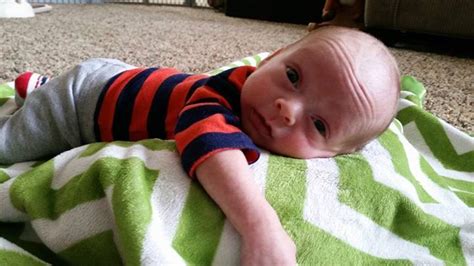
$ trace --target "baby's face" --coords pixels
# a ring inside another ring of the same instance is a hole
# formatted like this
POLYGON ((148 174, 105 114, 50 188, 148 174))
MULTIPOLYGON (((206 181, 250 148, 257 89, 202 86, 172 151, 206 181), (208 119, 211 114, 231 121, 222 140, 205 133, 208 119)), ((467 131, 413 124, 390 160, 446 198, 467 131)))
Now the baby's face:
POLYGON ((383 109, 377 108, 376 100, 365 87, 360 85, 351 68, 351 61, 343 52, 325 43, 297 49, 289 49, 276 55, 259 66, 255 72, 250 75, 243 88, 241 97, 242 125, 244 130, 253 140, 256 144, 270 151, 284 155, 299 158, 329 157, 339 154, 353 152, 380 133, 388 122, 378 119, 383 109))

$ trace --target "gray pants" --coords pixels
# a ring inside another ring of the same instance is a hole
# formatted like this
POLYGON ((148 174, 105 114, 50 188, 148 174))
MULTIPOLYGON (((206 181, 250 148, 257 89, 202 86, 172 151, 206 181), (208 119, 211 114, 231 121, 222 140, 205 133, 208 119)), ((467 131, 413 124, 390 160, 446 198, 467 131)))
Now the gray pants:
POLYGON ((58 77, 53 79, 34 91, 27 97, 23 107, 12 115, 0 117, 0 164, 7 164, 51 157, 69 149, 88 143, 97 141, 94 134, 94 114, 97 101, 102 89, 108 80, 116 74, 135 67, 116 60, 108 59, 91 59, 80 64, 58 77))

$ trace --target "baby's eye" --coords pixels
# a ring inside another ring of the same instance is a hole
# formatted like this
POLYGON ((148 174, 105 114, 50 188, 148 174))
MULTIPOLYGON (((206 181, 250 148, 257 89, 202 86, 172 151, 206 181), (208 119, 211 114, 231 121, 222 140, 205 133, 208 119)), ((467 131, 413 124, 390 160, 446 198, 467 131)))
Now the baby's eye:
POLYGON ((315 127, 321 135, 325 136, 326 134, 326 128, 325 124, 321 120, 317 119, 315 120, 314 121, 314 125, 315 127))
POLYGON ((286 70, 286 74, 288 78, 289 81, 296 87, 298 83, 299 79, 299 75, 298 75, 297 71, 290 67, 287 67, 286 70))

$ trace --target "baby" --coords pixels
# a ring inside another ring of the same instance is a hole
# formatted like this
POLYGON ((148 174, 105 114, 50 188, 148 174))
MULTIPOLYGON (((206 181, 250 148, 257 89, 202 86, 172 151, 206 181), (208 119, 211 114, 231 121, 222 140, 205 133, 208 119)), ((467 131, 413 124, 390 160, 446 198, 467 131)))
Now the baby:
POLYGON ((89 60, 58 77, 47 82, 46 78, 33 78, 28 74, 21 75, 16 82, 19 97, 34 89, 22 106, 14 115, 0 118, 0 163, 11 163, 51 156, 71 148, 96 141, 137 140, 148 138, 175 139, 184 169, 191 177, 196 177, 208 193, 218 204, 242 237, 241 258, 243 264, 267 265, 296 264, 296 251, 294 243, 283 228, 275 212, 258 189, 251 175, 248 165, 258 159, 259 151, 255 144, 272 152, 297 158, 329 157, 356 151, 383 132, 389 125, 395 114, 399 92, 399 74, 396 62, 381 42, 362 32, 336 27, 324 27, 310 33, 300 40, 270 55, 256 68, 247 66, 234 68, 213 76, 183 74, 172 68, 137 68, 116 60, 102 59, 89 60))

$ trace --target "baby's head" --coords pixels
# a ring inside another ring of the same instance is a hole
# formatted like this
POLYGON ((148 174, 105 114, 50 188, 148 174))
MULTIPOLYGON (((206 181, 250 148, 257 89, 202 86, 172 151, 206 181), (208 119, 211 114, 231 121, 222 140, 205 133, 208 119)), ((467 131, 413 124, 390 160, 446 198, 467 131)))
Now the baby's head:
POLYGON ((378 40, 363 32, 337 27, 324 27, 310 33, 302 39, 274 53, 261 63, 255 72, 250 75, 242 88, 241 103, 243 129, 257 145, 276 153, 297 158, 330 157, 335 155, 354 152, 379 135, 387 128, 395 115, 399 94, 399 73, 396 62, 386 47, 378 40))

